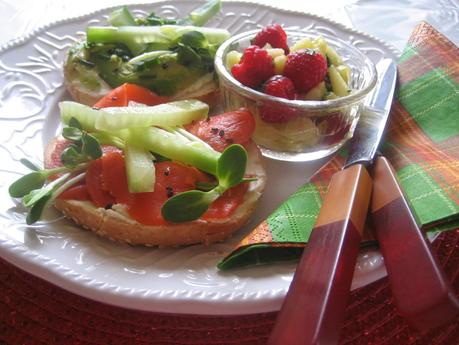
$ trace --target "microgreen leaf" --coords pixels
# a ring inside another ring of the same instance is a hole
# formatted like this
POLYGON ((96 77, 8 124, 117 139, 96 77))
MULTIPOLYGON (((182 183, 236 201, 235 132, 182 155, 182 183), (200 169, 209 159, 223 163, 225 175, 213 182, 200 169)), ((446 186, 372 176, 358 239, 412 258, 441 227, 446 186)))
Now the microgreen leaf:
MULTIPOLYGON (((79 128, 75 127, 64 127, 62 131, 62 136, 66 139, 73 141, 78 141, 82 140, 82 136, 83 132, 79 128)), ((75 118, 73 118, 69 121, 71 121, 75 118)))
POLYGON ((217 177, 220 185, 228 189, 240 183, 243 179, 246 167, 247 161, 247 153, 243 147, 243 146, 236 144, 227 147, 223 152, 218 160, 217 165, 217 177))
POLYGON ((82 140, 82 154, 89 158, 90 159, 96 159, 101 157, 102 155, 102 151, 99 143, 97 139, 93 136, 89 134, 85 133, 83 133, 82 140))
POLYGON ((60 158, 63 165, 70 168, 76 167, 80 163, 84 162, 84 158, 80 152, 77 146, 73 144, 71 144, 61 153, 61 157, 60 158))
POLYGON ((24 196, 22 200, 23 204, 27 207, 31 207, 36 204, 39 200, 48 195, 52 194, 53 189, 53 185, 52 184, 48 184, 48 185, 40 189, 33 190, 28 194, 24 196))
POLYGON ((190 221, 197 219, 205 213, 211 203, 218 198, 220 194, 214 190, 206 192, 195 190, 180 193, 168 199, 161 209, 161 213, 165 220, 176 223, 190 221))
POLYGON ((25 166, 31 170, 36 171, 42 170, 40 169, 42 168, 35 163, 25 158, 21 158, 23 159, 20 159, 20 163, 21 163, 25 166))
POLYGON ((83 128, 81 124, 75 117, 71 117, 69 121, 68 126, 71 127, 76 128, 82 130, 83 128))
POLYGON ((10 196, 16 198, 23 197, 28 194, 33 190, 38 189, 42 187, 46 181, 46 175, 45 175, 39 171, 35 171, 23 176, 11 184, 9 188, 9 192, 10 196))
POLYGON ((195 31, 190 31, 183 34, 180 40, 182 44, 194 48, 207 48, 208 44, 208 42, 206 38, 201 32, 195 31))
POLYGON ((33 205, 28 214, 26 218, 26 222, 29 226, 39 220, 48 200, 51 198, 52 194, 51 191, 49 194, 45 195, 33 205))
POLYGON ((217 183, 213 182, 209 182, 199 181, 196 183, 196 187, 198 190, 205 191, 209 191, 213 189, 217 186, 217 183))
POLYGON ((177 61, 181 64, 185 66, 196 66, 200 65, 202 60, 200 56, 193 48, 188 46, 181 43, 179 43, 178 46, 177 57, 177 61))
POLYGON ((177 194, 166 201, 161 210, 164 219, 171 222, 182 222, 191 221, 197 219, 203 215, 213 201, 214 201, 228 189, 244 181, 244 177, 247 160, 247 153, 242 145, 235 144, 227 147, 220 156, 217 162, 216 172, 219 185, 208 191, 193 190, 177 194))

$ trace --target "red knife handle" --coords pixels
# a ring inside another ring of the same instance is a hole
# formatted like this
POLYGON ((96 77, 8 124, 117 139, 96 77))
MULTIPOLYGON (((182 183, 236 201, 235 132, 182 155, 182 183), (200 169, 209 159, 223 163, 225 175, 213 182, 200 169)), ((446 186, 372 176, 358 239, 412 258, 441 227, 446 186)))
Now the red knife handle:
POLYGON ((296 270, 294 277, 268 342, 271 345, 287 345, 333 344, 337 343, 352 280, 370 198, 371 188, 371 180, 365 168, 361 165, 354 165, 335 174, 330 183, 328 192, 325 198, 315 225, 296 270))
POLYGON ((424 237, 414 218, 399 186, 390 163, 383 157, 379 157, 375 162, 373 174, 374 185, 371 206, 372 219, 375 232, 380 245, 394 298, 400 314, 413 326, 421 330, 426 330, 440 325, 452 319, 459 311, 459 303, 450 285, 431 250, 428 242, 424 237))

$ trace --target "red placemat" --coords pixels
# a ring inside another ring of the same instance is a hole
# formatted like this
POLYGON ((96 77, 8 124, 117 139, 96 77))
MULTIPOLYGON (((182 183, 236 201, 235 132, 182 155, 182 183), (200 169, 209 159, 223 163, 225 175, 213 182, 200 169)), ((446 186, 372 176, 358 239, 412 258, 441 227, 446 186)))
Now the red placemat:
MULTIPOLYGON (((265 344, 276 317, 276 313, 223 317, 160 314, 136 311, 111 306, 90 300, 71 293, 18 269, 0 259, 0 342, 7 344, 144 344, 166 345, 191 344, 195 345, 216 344, 265 344)), ((353 292, 348 306, 341 336, 340 344, 390 345, 397 344, 450 345, 459 344, 459 318, 442 327, 423 333, 410 328, 396 312, 387 279, 382 279, 374 283, 353 292)), ((434 242, 433 247, 457 294, 459 294, 459 230, 442 233, 434 242)))

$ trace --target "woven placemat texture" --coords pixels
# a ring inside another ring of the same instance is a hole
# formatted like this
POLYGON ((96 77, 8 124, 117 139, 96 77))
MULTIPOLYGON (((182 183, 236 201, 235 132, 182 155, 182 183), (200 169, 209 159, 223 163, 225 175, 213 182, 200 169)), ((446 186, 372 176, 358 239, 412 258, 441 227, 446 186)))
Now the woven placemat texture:
MULTIPOLYGON (((161 314, 135 311, 107 305, 75 295, 21 270, 0 259, 0 344, 76 344, 140 344, 173 345, 184 344, 191 345, 235 344, 248 345, 265 344, 275 320, 276 313, 223 317, 161 314)), ((391 345, 452 345, 459 344, 459 318, 440 328, 435 329, 423 334, 409 327, 396 312, 387 279, 382 279, 374 283, 353 292, 348 306, 341 336, 340 344, 391 345)), ((459 293, 459 230, 441 233, 432 246, 458 295, 459 293)))

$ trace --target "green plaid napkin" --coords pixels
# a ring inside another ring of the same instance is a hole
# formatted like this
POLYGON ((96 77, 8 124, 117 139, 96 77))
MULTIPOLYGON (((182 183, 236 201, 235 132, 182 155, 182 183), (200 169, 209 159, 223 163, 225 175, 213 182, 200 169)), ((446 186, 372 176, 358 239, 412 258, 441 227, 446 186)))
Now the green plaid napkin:
MULTIPOLYGON (((398 88, 386 134, 386 139, 382 149, 384 154, 394 166, 401 186, 415 216, 424 230, 441 231, 453 229, 459 227, 459 49, 445 37, 424 21, 416 27, 398 63, 398 88)), ((318 214, 331 177, 344 163, 344 156, 337 156, 311 179, 312 180, 288 198, 285 202, 238 244, 236 248, 218 265, 220 269, 294 259, 299 257, 308 239, 318 214)), ((365 231, 363 245, 375 243, 370 231, 365 231)))

